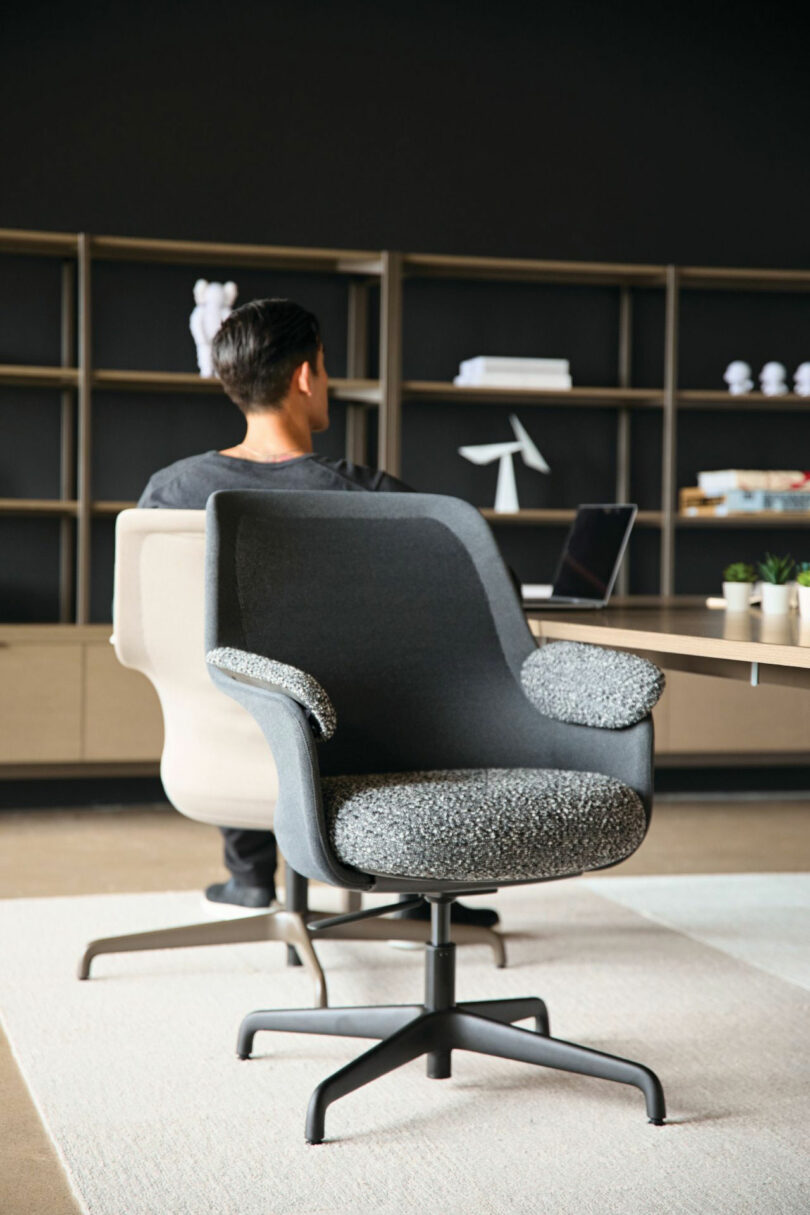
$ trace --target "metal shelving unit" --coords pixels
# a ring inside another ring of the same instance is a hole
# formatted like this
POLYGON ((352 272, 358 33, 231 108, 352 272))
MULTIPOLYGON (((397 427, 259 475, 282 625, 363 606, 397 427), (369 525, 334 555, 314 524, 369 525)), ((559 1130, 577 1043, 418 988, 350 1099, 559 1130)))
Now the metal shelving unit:
MULTIPOLYGON (((84 625, 89 620, 90 530, 93 517, 113 516, 133 502, 97 501, 92 494, 91 440, 93 391, 205 394, 221 392, 219 383, 191 373, 94 368, 91 361, 92 275, 94 262, 111 261, 269 269, 332 274, 345 278, 348 295, 347 377, 330 380, 331 397, 347 403, 347 457, 363 462, 367 448, 367 409, 378 408, 378 466, 396 475, 400 470, 402 428, 408 402, 484 402, 492 405, 612 409, 616 411, 615 499, 626 500, 630 497, 630 439, 633 413, 650 410, 661 414, 661 509, 639 512, 638 526, 660 529, 662 594, 673 594, 676 534, 680 529, 808 527, 806 518, 787 514, 692 517, 678 515, 676 476, 678 415, 681 410, 758 410, 794 412, 810 409, 810 400, 790 394, 775 398, 756 393, 732 397, 720 390, 680 390, 678 377, 680 296, 683 290, 810 291, 810 271, 753 270, 555 261, 140 239, 92 235, 0 230, 0 252, 59 259, 62 264, 60 362, 58 366, 0 365, 0 386, 57 389, 61 404, 60 487, 56 500, 0 498, 0 515, 55 517, 60 520, 60 621, 84 625), (409 278, 443 279, 611 287, 619 291, 616 385, 556 391, 459 387, 449 383, 402 379, 403 284, 409 278), (665 304, 663 385, 646 389, 631 385, 634 290, 662 290, 665 304), (369 378, 369 289, 379 287, 379 380, 369 378)), ((508 515, 483 510, 489 520, 521 526, 561 526, 573 519, 573 510, 524 510, 508 515)))
POLYGON ((364 462, 366 449, 366 409, 385 404, 385 383, 368 378, 368 289, 374 283, 390 295, 388 255, 379 252, 138 239, 104 236, 0 230, 0 253, 62 259, 61 366, 0 365, 0 385, 25 388, 53 388, 61 390, 60 492, 58 500, 0 499, 0 515, 60 517, 60 622, 87 624, 90 607, 91 524, 94 517, 113 515, 133 503, 95 501, 92 492, 92 402, 94 390, 172 393, 221 393, 219 381, 203 379, 195 374, 93 368, 91 355, 92 305, 92 270, 95 262, 112 261, 256 268, 341 275, 348 285, 348 375, 330 381, 330 396, 347 403, 347 458, 364 462))

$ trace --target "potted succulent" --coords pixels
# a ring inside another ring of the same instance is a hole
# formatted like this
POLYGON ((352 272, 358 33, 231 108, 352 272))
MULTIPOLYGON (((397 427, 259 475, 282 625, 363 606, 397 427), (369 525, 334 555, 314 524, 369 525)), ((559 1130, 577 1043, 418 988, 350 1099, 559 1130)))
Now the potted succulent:
POLYGON ((744 562, 735 562, 726 567, 723 573, 723 593, 727 609, 731 611, 746 611, 749 607, 753 583, 756 579, 756 572, 753 566, 744 562))
POLYGON ((804 563, 801 564, 797 577, 798 591, 798 603, 800 616, 805 619, 810 619, 810 563, 804 563))
POLYGON ((788 612, 790 591, 789 582, 795 566, 794 559, 789 555, 778 557, 766 552, 764 560, 759 563, 759 570, 762 583, 762 611, 766 614, 784 614, 788 612))

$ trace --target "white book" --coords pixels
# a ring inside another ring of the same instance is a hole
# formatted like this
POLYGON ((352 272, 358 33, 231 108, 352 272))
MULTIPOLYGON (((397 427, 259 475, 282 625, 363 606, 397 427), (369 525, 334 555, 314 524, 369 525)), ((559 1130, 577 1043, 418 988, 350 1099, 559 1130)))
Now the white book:
POLYGON ((526 358, 499 356, 478 356, 474 358, 461 361, 460 372, 487 373, 491 372, 534 373, 568 374, 570 370, 569 360, 563 359, 541 358, 526 358))
POLYGON ((499 372, 499 373, 478 374, 462 373, 454 378, 454 385, 466 387, 482 387, 514 389, 558 390, 570 390, 572 386, 571 376, 566 374, 526 374, 499 372))
POLYGON ((748 490, 762 490, 783 491, 802 483, 805 477, 804 472, 792 470, 743 470, 732 469, 698 472, 698 487, 708 496, 718 496, 735 489, 748 490))

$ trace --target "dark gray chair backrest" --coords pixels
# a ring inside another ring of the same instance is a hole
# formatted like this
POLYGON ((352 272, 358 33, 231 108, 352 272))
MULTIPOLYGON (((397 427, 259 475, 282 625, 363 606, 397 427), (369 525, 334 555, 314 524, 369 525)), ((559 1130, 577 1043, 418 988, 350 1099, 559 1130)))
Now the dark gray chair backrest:
POLYGON ((216 493, 209 501, 207 649, 233 645, 307 670, 323 685, 335 705, 339 725, 333 739, 317 748, 322 775, 477 767, 539 766, 540 740, 546 766, 579 768, 571 738, 594 735, 587 750, 592 767, 595 746, 607 756, 599 770, 625 778, 631 751, 640 776, 633 783, 646 798, 644 766, 649 767, 650 723, 619 732, 564 726, 539 715, 520 687, 520 665, 536 647, 513 586, 488 527, 476 509, 456 499, 431 495, 240 491, 216 493), (614 747, 601 745, 607 733, 614 747), (616 749, 617 735, 628 736, 616 749))

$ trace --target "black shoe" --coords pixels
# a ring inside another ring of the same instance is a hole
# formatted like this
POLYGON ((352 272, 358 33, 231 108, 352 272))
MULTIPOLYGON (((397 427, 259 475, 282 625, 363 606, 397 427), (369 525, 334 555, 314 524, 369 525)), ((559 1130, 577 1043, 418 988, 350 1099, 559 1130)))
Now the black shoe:
POLYGON ((249 908, 267 908, 275 901, 275 890, 271 887, 247 885, 239 882, 234 878, 230 878, 227 882, 212 884, 205 889, 205 896, 209 901, 237 905, 249 908))
MULTIPOLYGON (((499 914, 493 909, 482 907, 473 907, 456 901, 451 904, 451 924, 467 925, 488 928, 494 928, 499 922, 499 914)), ((399 918, 420 921, 430 921, 430 906, 427 902, 394 914, 399 918)))

